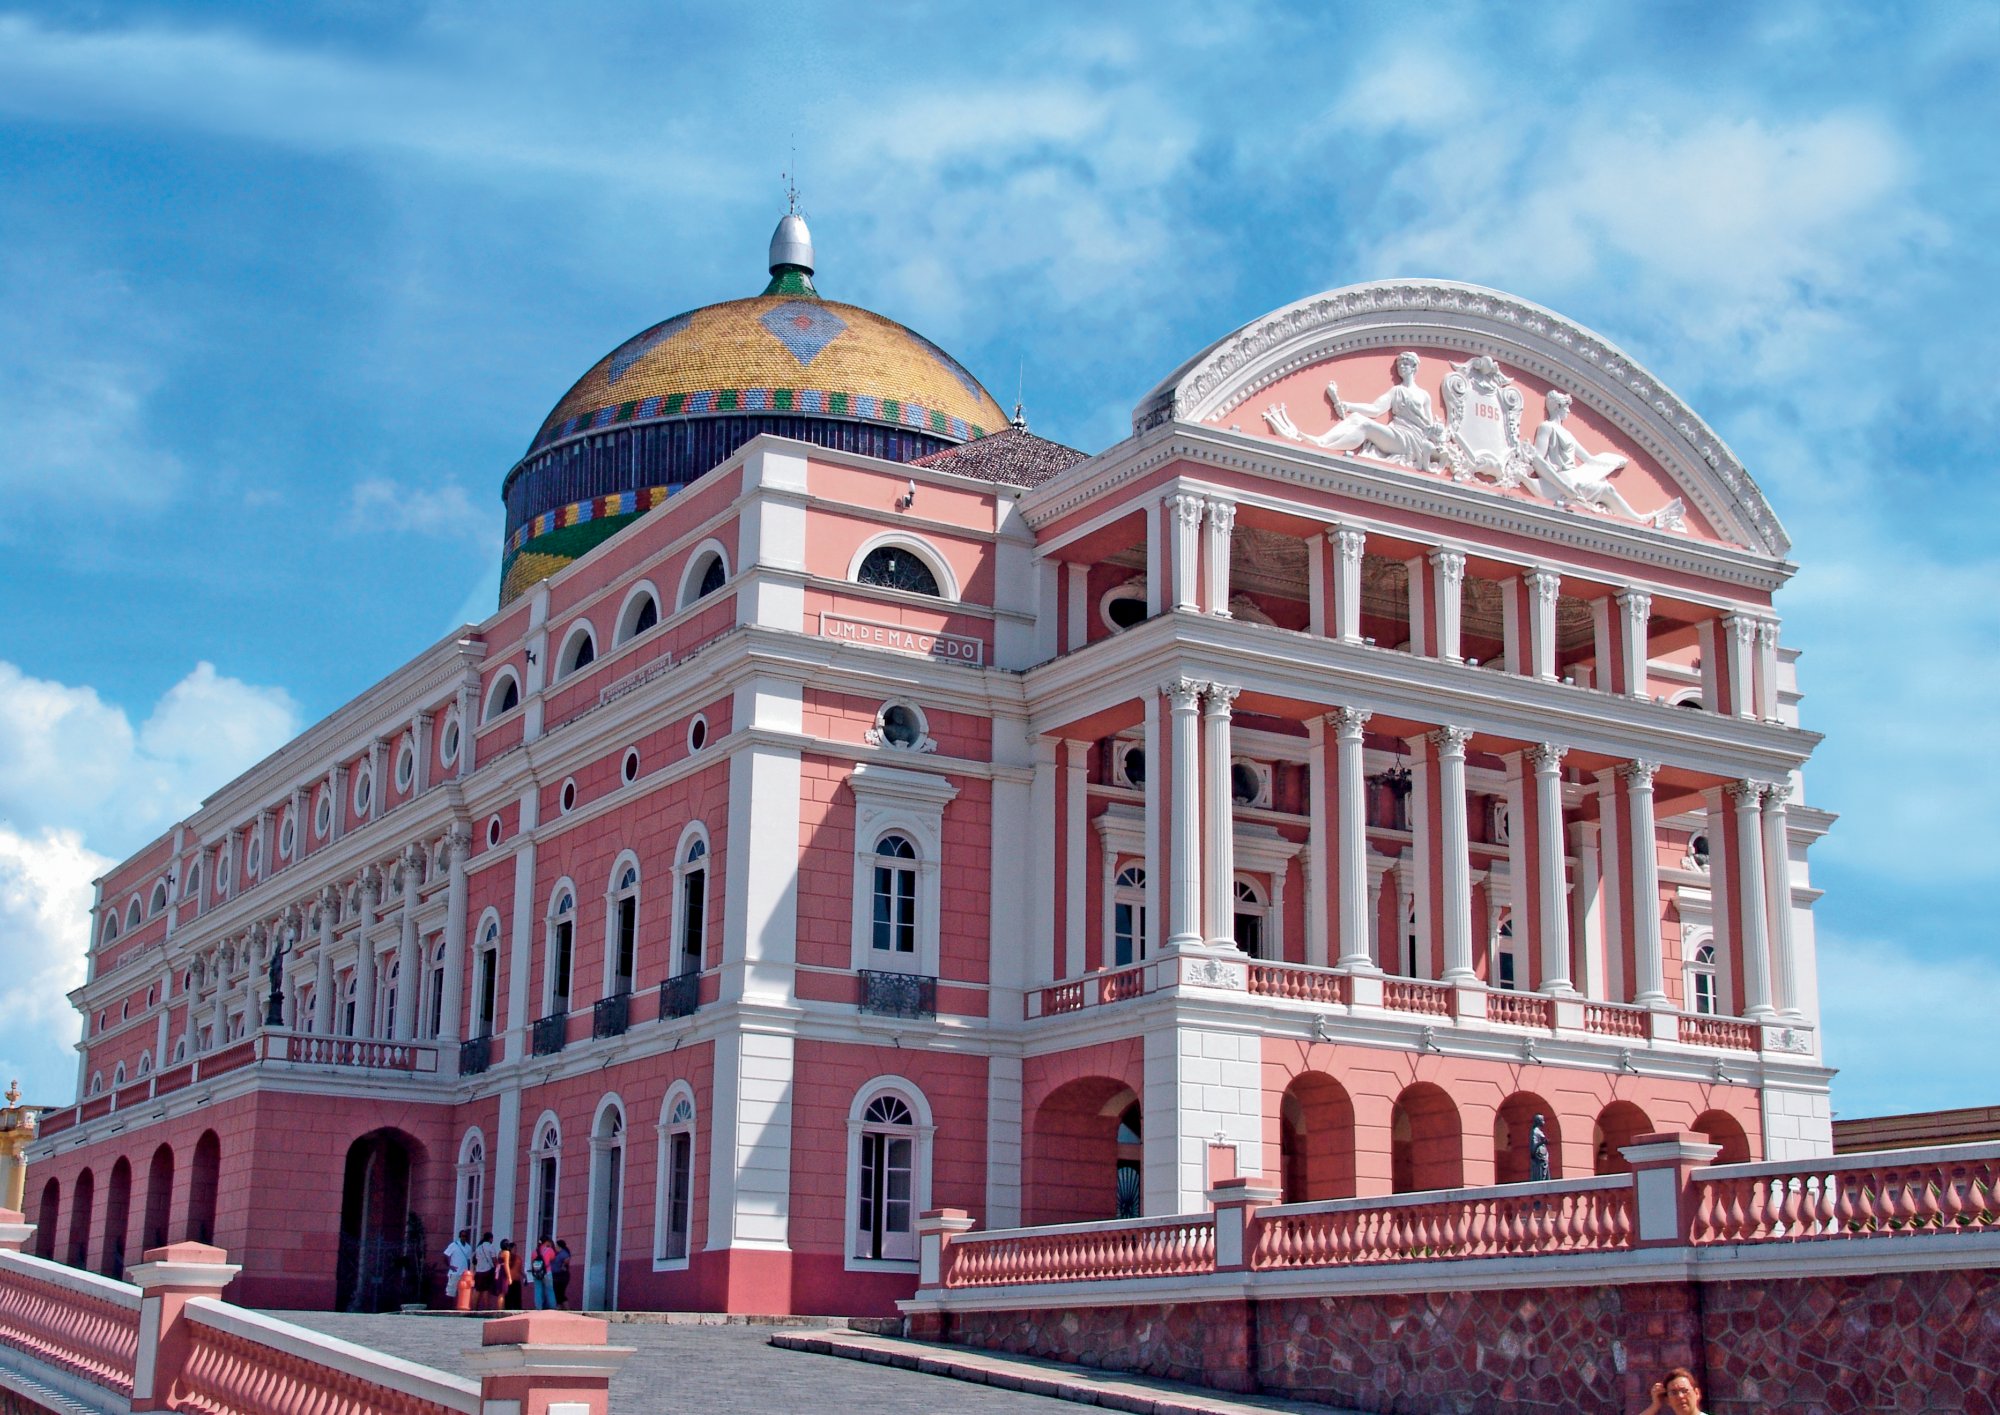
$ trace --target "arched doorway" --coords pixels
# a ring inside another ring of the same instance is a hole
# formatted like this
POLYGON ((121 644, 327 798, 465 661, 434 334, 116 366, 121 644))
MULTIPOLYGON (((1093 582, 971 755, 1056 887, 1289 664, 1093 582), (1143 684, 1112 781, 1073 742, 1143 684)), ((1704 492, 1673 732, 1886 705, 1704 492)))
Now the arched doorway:
POLYGON ((426 1255, 422 1222, 409 1209, 417 1152, 416 1143, 400 1131, 384 1128, 360 1137, 349 1147, 345 1163, 335 1299, 335 1310, 355 1312, 392 1311, 404 1302, 422 1300, 426 1255))
POLYGON ((129 1222, 132 1181, 132 1169, 129 1159, 121 1156, 112 1169, 108 1183, 105 1234, 102 1256, 102 1270, 107 1277, 122 1278, 125 1266, 126 1236, 129 1222))
POLYGON ((1283 1202, 1290 1203, 1353 1197, 1355 1192, 1355 1143, 1353 1106, 1345 1089, 1331 1077, 1319 1072, 1303 1072, 1288 1085, 1280 1101, 1280 1168, 1283 1202))
POLYGON ((157 1147, 149 1165, 145 1204, 139 1242, 140 1256, 148 1249, 163 1246, 169 1242, 168 1231, 174 1174, 174 1156, 170 1146, 163 1143, 157 1147))
POLYGON ((1554 1110, 1544 1098, 1534 1093, 1517 1092, 1507 1098, 1496 1112, 1494 1128, 1495 1182, 1503 1184, 1528 1182, 1532 1174, 1531 1140, 1533 1123, 1537 1115, 1543 1117, 1551 1180, 1562 1178, 1561 1128, 1554 1110))
POLYGON ((1075 1079, 1053 1090, 1037 1108, 1025 1143, 1023 1221, 1031 1225, 1107 1220, 1119 1217, 1122 1207, 1138 1210, 1141 1192, 1142 1123, 1138 1098, 1130 1087, 1115 1079, 1101 1076, 1075 1079))
POLYGON ((1463 1182, 1463 1148, 1460 1121, 1456 1107, 1444 1090, 1428 1082, 1408 1086, 1397 1099, 1392 1114, 1392 1185, 1394 1192, 1403 1193, 1459 1187, 1463 1182))
MULTIPOLYGON (((617 1268, 619 1259, 624 1167, 624 1116, 621 1106, 614 1099, 601 1107, 591 1133, 590 1204, 586 1235, 587 1253, 582 1305, 593 1310, 616 1310, 617 1301, 617 1268)), ((545 1235, 539 1232, 528 1235, 531 1242, 545 1235)))
POLYGON ((1699 1115, 1693 1123, 1693 1129, 1705 1140, 1721 1148, 1713 1163, 1718 1165, 1750 1162, 1752 1157, 1744 1128, 1736 1118, 1724 1111, 1710 1110, 1699 1115))
POLYGON ((60 1187, 58 1179, 50 1178, 44 1186, 38 1211, 37 1228, 34 1240, 36 1254, 46 1260, 55 1261, 60 1213, 60 1187))
POLYGON ((185 1231, 186 1240, 213 1244, 214 1237, 220 1162, 220 1144, 216 1133, 211 1130, 203 1133, 197 1142, 191 1167, 188 1218, 185 1231))
POLYGON ((70 1213, 68 1242, 64 1260, 69 1266, 80 1269, 87 1268, 90 1230, 94 1206, 94 1177, 91 1170, 84 1169, 73 1187, 70 1213))
POLYGON ((1622 1153, 1623 1148, 1633 1143, 1637 1136, 1653 1132, 1652 1122, 1637 1105, 1627 1101, 1614 1101, 1600 1112, 1595 1125, 1594 1138, 1595 1170, 1598 1175, 1630 1173, 1631 1166, 1622 1153))

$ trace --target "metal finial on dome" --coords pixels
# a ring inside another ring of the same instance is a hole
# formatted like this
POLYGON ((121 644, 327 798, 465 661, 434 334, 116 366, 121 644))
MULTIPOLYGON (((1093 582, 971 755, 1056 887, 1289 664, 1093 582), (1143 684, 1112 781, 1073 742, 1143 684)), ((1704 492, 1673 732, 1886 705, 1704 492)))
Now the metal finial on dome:
POLYGON ((796 268, 809 275, 814 271, 815 254, 809 230, 802 216, 794 211, 787 213, 778 223, 770 243, 769 268, 774 275, 787 267, 796 268))
POLYGON ((1017 430, 1024 432, 1028 430, 1028 424, 1024 410, 1024 403, 1017 399, 1010 422, 1010 426, 1017 430))

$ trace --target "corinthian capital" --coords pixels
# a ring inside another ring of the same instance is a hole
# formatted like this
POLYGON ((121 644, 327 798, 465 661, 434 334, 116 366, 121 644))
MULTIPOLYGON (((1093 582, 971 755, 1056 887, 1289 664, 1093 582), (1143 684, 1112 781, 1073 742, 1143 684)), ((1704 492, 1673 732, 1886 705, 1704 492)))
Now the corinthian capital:
POLYGON ((1523 576, 1523 580, 1538 605, 1551 606, 1557 602, 1560 594, 1561 576, 1550 570, 1536 569, 1528 572, 1523 576))
POLYGON ((1334 727, 1338 736, 1351 738, 1361 736, 1366 723, 1372 718, 1372 711, 1346 706, 1334 708, 1326 717, 1326 721, 1334 727))
POLYGON ((380 901, 383 882, 382 872, 375 866, 371 865, 364 869, 359 878, 358 883, 364 903, 371 907, 380 901))
POLYGON ((1241 686, 1210 682, 1203 685, 1207 709, 1211 714, 1220 715, 1228 714, 1234 701, 1239 697, 1242 691, 1241 686))
POLYGON ((1525 754, 1533 768, 1538 772, 1552 773, 1560 770, 1561 764, 1567 753, 1568 747, 1542 741, 1528 748, 1525 754))
POLYGON ((1338 529, 1329 533, 1329 537, 1337 548, 1342 562, 1349 565, 1358 565, 1365 555, 1366 533, 1356 529, 1338 529))
POLYGON ((1219 500, 1210 500, 1207 504, 1207 514, 1210 525, 1218 534, 1227 535, 1233 528, 1238 508, 1234 502, 1219 500))
POLYGON ((1726 784, 1723 789, 1739 810, 1753 810, 1758 809, 1766 784, 1750 780, 1738 780, 1726 784))
POLYGON ((1763 788, 1764 804, 1767 810, 1783 809, 1792 794, 1792 784, 1788 781, 1766 783, 1763 788))
POLYGON ((1620 764, 1616 769, 1618 773, 1627 783, 1629 788, 1650 791, 1661 763, 1639 759, 1620 764))
POLYGON ((1159 692, 1168 699, 1172 710, 1182 712, 1193 712, 1198 710, 1199 700, 1205 685, 1202 681, 1184 677, 1177 677, 1161 685, 1159 692))
POLYGON ((1462 757, 1474 733, 1469 729, 1445 725, 1425 734, 1425 738, 1436 748, 1440 756, 1462 757))
POLYGON ((1457 585, 1462 579, 1466 566, 1466 556, 1462 551, 1440 548, 1429 552, 1429 560, 1443 582, 1448 585, 1457 585))
POLYGON ((1616 594, 1615 599, 1629 621, 1642 622, 1651 614, 1652 596, 1642 591, 1626 590, 1616 594))

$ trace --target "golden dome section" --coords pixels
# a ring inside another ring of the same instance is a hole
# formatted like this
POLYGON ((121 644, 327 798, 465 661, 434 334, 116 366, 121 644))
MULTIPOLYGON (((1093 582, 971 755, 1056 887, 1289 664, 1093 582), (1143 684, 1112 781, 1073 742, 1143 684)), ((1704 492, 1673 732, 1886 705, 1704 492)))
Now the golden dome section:
POLYGON ((580 433, 655 418, 737 413, 784 413, 843 418, 908 427, 964 442, 1007 426, 1006 415, 976 379, 944 351, 903 326, 870 311, 797 293, 780 293, 707 306, 669 319, 629 339, 590 369, 562 399, 540 429, 529 452, 580 433))

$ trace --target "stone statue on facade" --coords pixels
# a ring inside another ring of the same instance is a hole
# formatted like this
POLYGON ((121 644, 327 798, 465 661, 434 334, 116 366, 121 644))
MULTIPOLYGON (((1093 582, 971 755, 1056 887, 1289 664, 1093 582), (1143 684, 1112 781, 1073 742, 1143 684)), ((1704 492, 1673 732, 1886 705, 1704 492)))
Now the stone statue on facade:
POLYGON ((1611 480, 1627 465, 1627 458, 1614 452, 1588 453, 1565 423, 1573 400, 1561 390, 1550 390, 1545 399, 1545 419, 1536 432, 1530 460, 1539 478, 1530 483, 1544 498, 1557 503, 1609 511, 1660 529, 1680 529, 1684 524, 1684 505, 1678 497, 1651 515, 1637 511, 1614 487, 1611 480))
POLYGON ((1529 1140, 1530 1180, 1535 1182, 1546 1181, 1551 1178, 1550 1156, 1544 1116, 1538 1113, 1533 1118, 1529 1140))
POLYGON ((1336 421, 1327 433, 1307 436, 1294 424, 1284 404, 1274 404, 1263 413, 1268 426, 1280 436, 1337 452, 1358 451, 1423 470, 1446 464, 1445 427, 1437 420, 1429 393, 1415 382, 1420 360, 1414 352, 1405 351, 1395 357, 1395 385, 1384 395, 1368 404, 1349 404, 1341 398, 1336 384, 1330 380, 1324 393, 1336 421))

